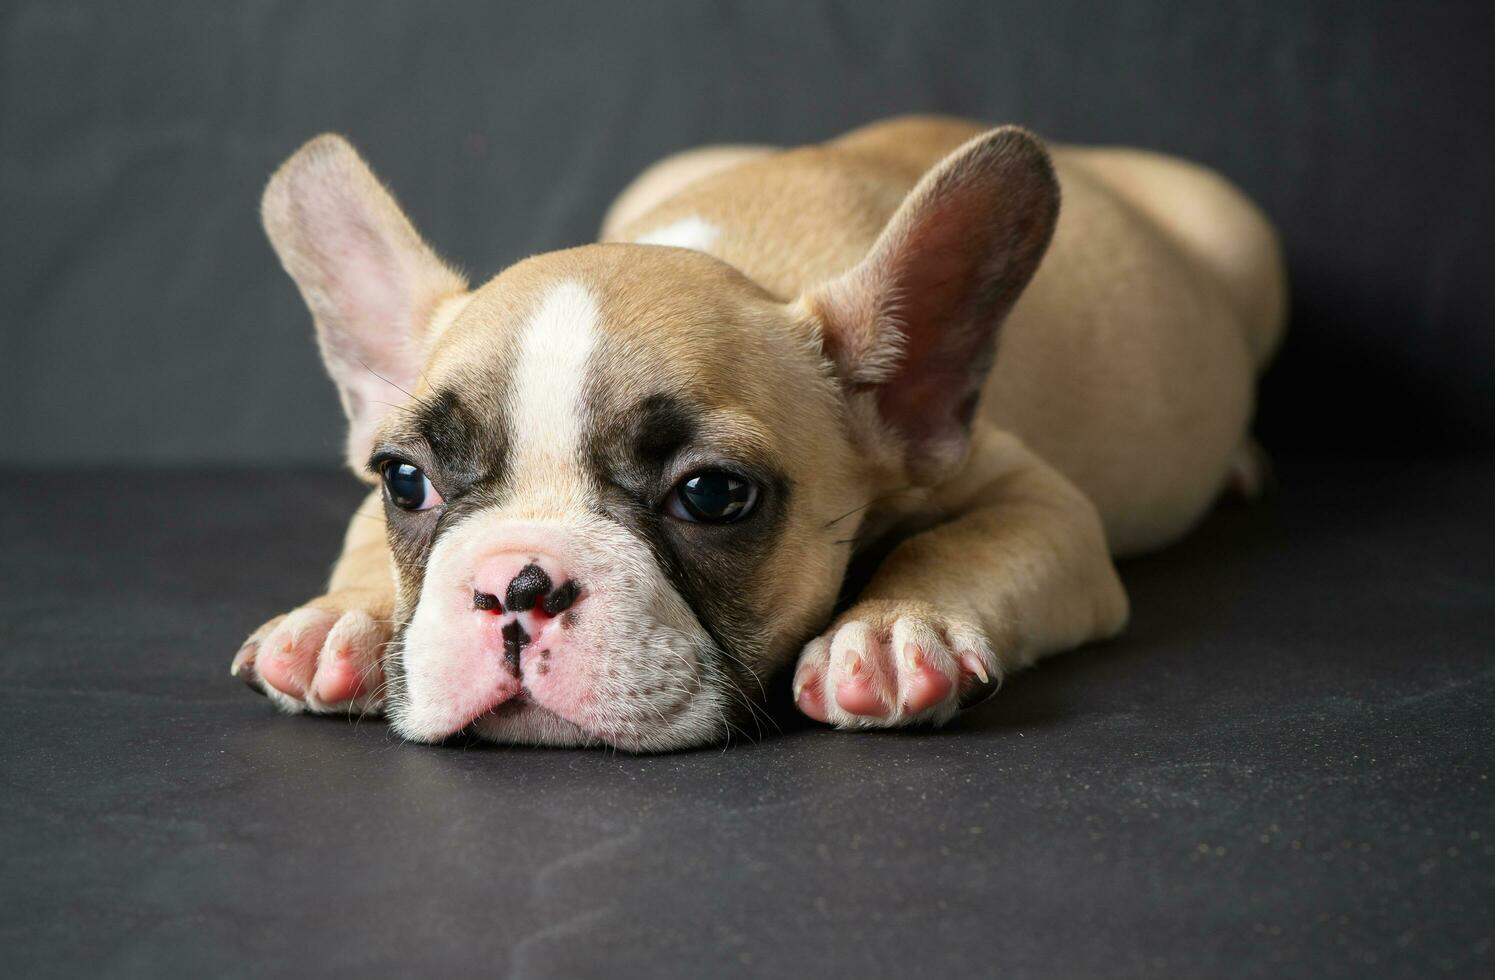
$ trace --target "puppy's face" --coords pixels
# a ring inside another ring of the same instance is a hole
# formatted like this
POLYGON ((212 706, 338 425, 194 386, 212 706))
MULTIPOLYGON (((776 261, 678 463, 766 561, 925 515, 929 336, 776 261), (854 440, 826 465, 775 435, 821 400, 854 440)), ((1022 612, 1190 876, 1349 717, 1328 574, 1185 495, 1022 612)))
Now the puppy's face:
MULTIPOLYGON (((815 294, 785 303, 709 255, 641 244, 591 246, 528 259, 473 292, 429 250, 352 149, 333 136, 304 147, 272 180, 263 204, 267 230, 317 320, 319 342, 350 418, 349 462, 382 485, 396 590, 397 634, 386 657, 387 711, 395 730, 414 740, 436 742, 465 729, 499 741, 663 749, 710 742, 752 728, 769 678, 829 619, 850 555, 858 514, 892 483, 931 482, 961 460, 972 401, 991 356, 992 329, 962 328, 963 321, 994 323, 990 274, 954 270, 949 194, 926 190, 936 203, 907 205, 865 264, 815 294), (951 276, 970 278, 985 307, 926 310, 905 300, 921 274, 945 291, 951 276), (910 271, 901 255, 938 255, 939 268, 910 271), (919 323, 938 319, 940 335, 922 337, 919 323)), ((1052 225, 1052 215, 1021 281, 1026 283, 1052 225)))
POLYGON ((466 727, 503 741, 606 742, 628 748, 659 748, 719 739, 735 728, 753 728, 750 712, 769 676, 830 613, 851 544, 833 519, 863 501, 837 390, 802 320, 723 264, 695 252, 640 246, 594 246, 540 257, 513 268, 464 300, 435 340, 414 398, 379 423, 369 462, 385 482, 388 523, 398 582, 397 618, 403 623, 390 664, 389 714, 397 730, 414 739, 434 741, 466 727))

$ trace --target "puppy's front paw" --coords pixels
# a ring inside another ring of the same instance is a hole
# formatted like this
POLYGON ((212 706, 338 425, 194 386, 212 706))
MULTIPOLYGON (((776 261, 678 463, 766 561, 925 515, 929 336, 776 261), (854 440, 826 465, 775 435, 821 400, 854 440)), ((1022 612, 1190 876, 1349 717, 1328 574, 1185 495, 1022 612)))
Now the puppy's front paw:
POLYGON ((926 603, 871 600, 855 604, 829 631, 806 646, 795 671, 794 694, 797 705, 809 717, 843 728, 896 727, 919 723, 944 724, 962 707, 984 700, 1001 684, 1000 662, 983 630, 967 618, 947 615, 926 603))
POLYGON ((288 614, 270 620, 248 638, 232 662, 230 673, 266 695, 282 710, 291 713, 369 712, 381 706, 384 686, 382 654, 393 633, 387 610, 379 602, 355 593, 338 593, 318 598, 288 614))

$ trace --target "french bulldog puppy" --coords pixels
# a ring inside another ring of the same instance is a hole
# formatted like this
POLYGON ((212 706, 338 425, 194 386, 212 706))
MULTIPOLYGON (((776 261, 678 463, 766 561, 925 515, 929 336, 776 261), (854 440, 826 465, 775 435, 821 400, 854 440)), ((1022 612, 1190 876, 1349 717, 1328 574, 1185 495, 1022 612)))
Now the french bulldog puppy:
POLYGON ((809 718, 846 730, 943 723, 1034 659, 1118 633, 1129 611, 1111 556, 1161 547, 1193 526, 1230 483, 1248 490, 1261 478, 1248 434, 1255 377, 1280 342, 1286 287, 1276 235, 1257 209, 1218 175, 1185 162, 1135 150, 1046 147, 1023 129, 920 116, 881 122, 811 148, 715 147, 675 156, 644 172, 611 209, 598 244, 531 257, 475 289, 429 248, 353 148, 337 135, 315 138, 279 168, 263 196, 264 227, 314 317, 318 342, 349 419, 348 463, 373 488, 353 519, 326 593, 254 631, 231 668, 286 712, 383 712, 403 738, 432 743, 463 732, 500 742, 664 750, 716 742, 752 728, 774 677, 791 678, 794 701, 809 718), (864 586, 838 603, 854 555, 882 556, 864 586))

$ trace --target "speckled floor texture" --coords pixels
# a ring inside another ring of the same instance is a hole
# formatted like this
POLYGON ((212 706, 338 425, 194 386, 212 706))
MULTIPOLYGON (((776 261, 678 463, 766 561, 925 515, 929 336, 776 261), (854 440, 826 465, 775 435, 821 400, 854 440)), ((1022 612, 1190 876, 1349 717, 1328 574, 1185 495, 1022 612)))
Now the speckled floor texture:
POLYGON ((997 699, 942 732, 843 735, 794 722, 752 744, 652 758, 603 752, 401 745, 375 720, 280 718, 226 673, 245 632, 317 590, 358 489, 349 476, 284 471, 7 473, 0 522, 0 956, 6 976, 263 976, 319 974, 552 977, 919 976, 1398 977, 1495 975, 1495 460, 1439 462, 1282 463, 1280 496, 1261 506, 1225 505, 1180 547, 1124 565, 1135 621, 1123 639, 1058 658, 1014 679, 997 699))

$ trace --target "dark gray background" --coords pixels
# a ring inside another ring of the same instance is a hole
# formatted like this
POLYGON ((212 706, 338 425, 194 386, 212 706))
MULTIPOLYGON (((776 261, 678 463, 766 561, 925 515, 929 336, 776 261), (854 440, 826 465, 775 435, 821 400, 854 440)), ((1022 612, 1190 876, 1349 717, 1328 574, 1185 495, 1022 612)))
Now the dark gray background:
POLYGON ((340 130, 355 139, 438 248, 481 278, 525 254, 586 241, 610 198, 639 168, 668 151, 714 140, 812 141, 881 115, 927 109, 1028 124, 1053 139, 1134 144, 1185 155, 1222 169, 1264 205, 1285 233, 1295 291, 1292 339, 1266 386, 1261 430, 1275 451, 1437 451, 1495 445, 1495 305, 1486 282, 1495 252, 1490 174, 1495 156, 1495 6, 1488 3, 890 3, 95 3, 19 0, 0 6, 0 297, 4 381, 0 394, 9 458, 18 463, 336 461, 342 421, 310 343, 309 321, 257 228, 257 194, 274 165, 317 131, 340 130))

